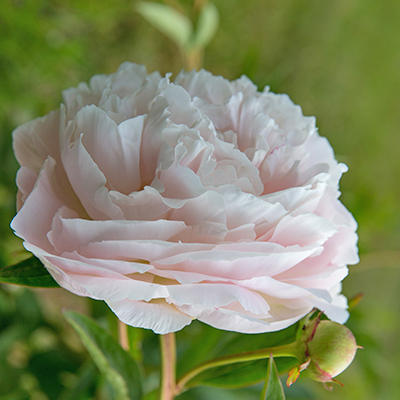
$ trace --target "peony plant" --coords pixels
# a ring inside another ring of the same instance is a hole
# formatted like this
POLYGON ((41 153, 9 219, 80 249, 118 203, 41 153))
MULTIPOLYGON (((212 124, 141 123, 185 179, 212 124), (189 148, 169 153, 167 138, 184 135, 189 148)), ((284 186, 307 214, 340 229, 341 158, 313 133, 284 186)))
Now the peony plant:
MULTIPOLYGON (((59 285, 75 294, 105 301, 121 322, 130 326, 150 329, 166 338, 163 345, 166 362, 162 399, 171 399, 185 388, 182 383, 176 383, 167 361, 173 359, 174 343, 169 334, 180 330, 196 319, 219 329, 245 333, 261 333, 277 331, 293 325, 315 309, 323 311, 328 318, 340 324, 348 319, 347 300, 341 293, 341 282, 348 273, 347 265, 358 263, 356 221, 339 200, 339 179, 348 167, 336 161, 329 142, 318 134, 314 117, 304 117, 300 108, 285 95, 272 93, 267 86, 262 93, 245 75, 233 81, 202 71, 181 72, 172 83, 168 74, 164 77, 157 72, 148 74, 144 66, 126 62, 112 75, 96 75, 89 82, 64 91, 60 109, 17 128, 13 133, 15 155, 21 167, 17 173, 18 212, 11 224, 15 233, 24 240, 24 247, 36 256, 59 285)), ((289 355, 268 350, 261 357, 289 355)), ((301 361, 297 350, 291 353, 301 361)), ((232 362, 246 361, 238 356, 232 362)), ((207 369, 218 365, 209 363, 207 369)))

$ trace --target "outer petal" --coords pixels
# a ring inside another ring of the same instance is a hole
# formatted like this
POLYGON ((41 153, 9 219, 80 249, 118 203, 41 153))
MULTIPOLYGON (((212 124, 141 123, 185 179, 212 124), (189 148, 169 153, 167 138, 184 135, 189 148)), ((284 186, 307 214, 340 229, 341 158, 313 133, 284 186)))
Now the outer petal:
POLYGON ((118 302, 107 302, 111 309, 118 317, 121 321, 128 325, 150 329, 151 329, 158 334, 165 334, 181 330, 182 328, 191 323, 193 318, 182 312, 173 305, 162 301, 143 302, 126 299, 118 302))
POLYGON ((47 234, 51 229, 51 225, 54 214, 56 214, 60 208, 64 206, 66 198, 64 186, 60 185, 55 172, 56 164, 55 160, 49 157, 45 162, 36 184, 34 188, 18 213, 12 221, 11 226, 15 233, 26 241, 47 250, 51 251, 51 246, 47 239, 47 234))
POLYGON ((13 146, 16 157, 20 165, 28 168, 37 175, 43 164, 49 155, 54 159, 58 161, 60 158, 58 133, 60 121, 59 111, 53 111, 44 117, 38 118, 19 127, 13 131, 13 146))

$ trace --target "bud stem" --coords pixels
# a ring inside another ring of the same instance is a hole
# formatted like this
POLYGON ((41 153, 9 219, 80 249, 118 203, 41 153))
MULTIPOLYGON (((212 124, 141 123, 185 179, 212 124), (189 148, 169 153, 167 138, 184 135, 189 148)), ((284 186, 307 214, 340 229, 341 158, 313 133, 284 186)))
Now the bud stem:
POLYGON ((222 357, 207 361, 190 370, 179 379, 176 386, 176 393, 179 394, 187 390, 186 384, 196 376, 201 373, 209 369, 221 366, 228 365, 240 362, 253 361, 269 358, 272 354, 273 357, 293 357, 302 362, 305 353, 301 349, 301 344, 298 340, 289 344, 253 351, 240 353, 222 357))

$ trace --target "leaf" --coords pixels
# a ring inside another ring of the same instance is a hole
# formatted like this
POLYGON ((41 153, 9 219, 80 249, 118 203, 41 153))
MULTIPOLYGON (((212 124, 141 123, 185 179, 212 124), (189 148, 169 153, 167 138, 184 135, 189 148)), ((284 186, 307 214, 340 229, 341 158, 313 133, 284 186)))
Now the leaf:
MULTIPOLYGON (((265 379, 265 371, 267 367, 268 359, 249 362, 244 362, 232 364, 221 367, 212 368, 202 373, 190 380, 186 386, 190 388, 201 385, 211 386, 223 388, 243 388, 260 382, 265 379)), ((285 357, 277 359, 277 367, 280 374, 285 373, 299 362, 294 358, 285 357)))
POLYGON ((187 45, 192 35, 193 27, 190 19, 170 6, 157 3, 143 2, 139 2, 136 7, 136 11, 158 30, 167 36, 179 46, 183 48, 187 45))
POLYGON ((112 388, 115 396, 115 400, 137 400, 141 399, 142 393, 139 368, 134 360, 120 346, 112 337, 91 319, 75 312, 70 311, 64 313, 67 320, 74 328, 79 335, 83 343, 89 352, 93 360, 104 377, 112 388))
POLYGON ((238 333, 231 336, 231 340, 227 342, 224 346, 220 348, 217 354, 213 355, 213 357, 219 357, 244 351, 250 351, 291 343, 296 340, 299 325, 298 323, 280 331, 258 334, 253 334, 251 335, 238 333))
POLYGON ((264 386, 261 397, 261 400, 285 400, 285 396, 282 384, 280 380, 277 367, 271 354, 269 360, 266 378, 264 386))
POLYGON ((190 47, 197 48, 205 48, 210 42, 215 35, 217 31, 219 23, 219 15, 217 7, 211 2, 207 2, 202 8, 199 15, 196 30, 190 42, 190 47))
MULTIPOLYGON (((228 355, 291 343, 295 340, 299 324, 295 324, 281 331, 252 335, 221 331, 199 322, 195 321, 189 326, 176 334, 180 344, 185 343, 186 334, 193 339, 182 356, 178 358, 178 376, 181 376, 189 370, 204 361, 228 355), (202 346, 197 345, 201 340, 202 346)), ((185 386, 190 388, 201 385, 225 388, 242 388, 265 380, 265 372, 267 368, 268 359, 248 362, 241 362, 219 367, 212 368, 201 373, 188 382, 185 386)), ((299 363, 295 358, 278 358, 276 362, 279 372, 284 373, 299 363)))
POLYGON ((180 352, 178 353, 177 374, 179 376, 205 361, 215 357, 219 349, 223 347, 225 343, 229 340, 232 333, 224 331, 214 328, 199 321, 195 320, 188 326, 184 329, 176 333, 177 341, 180 345, 180 352), (201 341, 201 346, 197 345, 201 341))
POLYGON ((53 288, 60 287, 37 257, 31 255, 31 257, 11 266, 0 268, 0 282, 4 283, 15 284, 33 287, 53 288))

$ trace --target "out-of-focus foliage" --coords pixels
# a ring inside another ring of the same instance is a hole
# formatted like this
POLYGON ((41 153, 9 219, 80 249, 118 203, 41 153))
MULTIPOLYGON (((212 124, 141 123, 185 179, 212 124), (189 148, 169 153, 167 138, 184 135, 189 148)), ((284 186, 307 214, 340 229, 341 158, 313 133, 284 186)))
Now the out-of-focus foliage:
MULTIPOLYGON (((396 0, 334 0, 212 0, 219 10, 220 28, 204 54, 204 68, 231 79, 247 74, 261 89, 267 84, 276 92, 288 93, 307 115, 315 115, 322 135, 328 137, 339 159, 351 168, 341 181, 342 200, 359 222, 361 263, 351 268, 350 276, 344 281, 344 291, 350 297, 361 291, 366 295, 353 312, 348 325, 365 350, 359 351, 353 365, 338 379, 346 385, 328 393, 318 384, 301 377, 290 389, 285 389, 287 399, 393 400, 398 398, 399 322, 400 252, 400 159, 397 154, 400 144, 400 25, 400 3, 396 0)), ((18 125, 57 108, 61 100, 61 90, 87 80, 96 73, 111 73, 125 60, 145 64, 149 70, 178 73, 182 65, 178 47, 135 12, 136 0, 1 0, 0 13, 0 267, 20 260, 21 242, 10 232, 9 223, 15 212, 15 174, 18 166, 12 154, 11 131, 18 125)), ((70 326, 62 320, 61 308, 79 310, 98 319, 115 334, 107 307, 102 303, 76 297, 60 289, 29 289, 0 285, 0 396, 2 400, 45 399, 107 399, 111 390, 101 378, 70 326)), ((234 339, 233 349, 241 350, 247 336, 220 332, 195 322, 177 335, 181 362, 195 341, 201 344, 192 355, 200 358, 234 339)), ((140 347, 147 356, 143 361, 147 376, 145 391, 150 392, 157 387, 159 362, 158 337, 151 332, 138 333, 134 331, 136 357, 141 358, 140 347)), ((258 399, 263 385, 246 389, 195 388, 181 395, 179 399, 258 399)), ((197 16, 191 12, 193 0, 171 0, 164 2, 188 12, 194 23, 197 16)), ((262 336, 254 334, 257 344, 262 336)))
POLYGON ((141 376, 138 365, 128 352, 125 351, 114 338, 94 321, 86 316, 75 312, 68 311, 64 313, 67 320, 75 329, 99 370, 112 389, 113 393, 112 399, 121 400, 142 400, 141 376))

